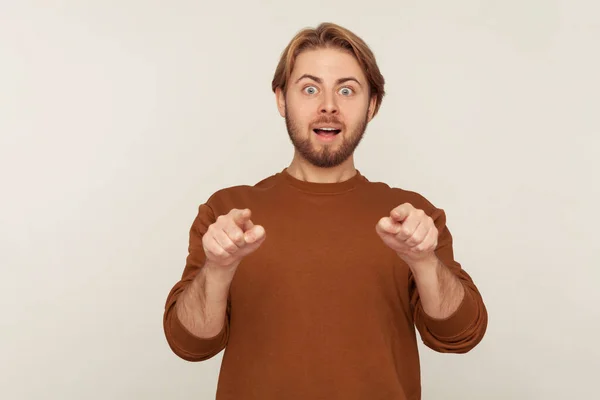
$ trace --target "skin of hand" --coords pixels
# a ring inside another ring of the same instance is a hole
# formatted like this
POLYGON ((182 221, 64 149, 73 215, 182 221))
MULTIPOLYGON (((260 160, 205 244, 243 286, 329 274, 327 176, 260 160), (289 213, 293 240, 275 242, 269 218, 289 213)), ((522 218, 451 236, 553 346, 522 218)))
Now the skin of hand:
POLYGON ((255 225, 251 219, 251 210, 247 209, 237 209, 233 208, 229 213, 219 216, 215 222, 211 224, 202 239, 203 246, 206 257, 206 266, 213 269, 235 269, 244 257, 250 254, 259 248, 266 238, 266 233, 264 228, 260 225, 255 225))
POLYGON ((376 226, 376 231, 386 245, 396 252, 401 259, 406 262, 411 269, 417 269, 421 266, 434 265, 433 261, 437 259, 435 252, 438 242, 438 231, 434 223, 433 219, 422 210, 415 208, 411 203, 404 203, 392 209, 389 216, 383 217, 379 220, 376 226))

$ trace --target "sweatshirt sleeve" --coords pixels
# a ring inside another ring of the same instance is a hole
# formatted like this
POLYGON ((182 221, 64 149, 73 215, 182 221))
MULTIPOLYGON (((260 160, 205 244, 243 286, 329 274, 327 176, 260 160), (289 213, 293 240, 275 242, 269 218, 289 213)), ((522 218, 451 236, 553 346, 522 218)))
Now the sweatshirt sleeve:
POLYGON ((177 316, 175 306, 180 295, 193 280, 205 262, 205 256, 202 244, 202 238, 210 226, 216 219, 213 211, 208 204, 202 204, 190 229, 188 253, 185 266, 181 278, 172 288, 167 297, 163 317, 163 327, 167 342, 173 352, 178 356, 188 361, 201 361, 211 358, 225 348, 229 337, 230 302, 228 304, 224 327, 217 335, 211 338, 200 338, 195 336, 183 326, 177 316))
POLYGON ((426 314, 422 307, 414 277, 409 271, 409 289, 414 322, 421 335, 424 344, 433 350, 443 353, 465 353, 471 350, 482 340, 487 328, 488 316, 481 294, 469 275, 454 258, 452 243, 452 236, 446 224, 446 216, 443 210, 435 208, 430 214, 438 230, 438 246, 436 250, 436 255, 460 280, 464 288, 464 297, 456 312, 444 319, 433 318, 426 314))

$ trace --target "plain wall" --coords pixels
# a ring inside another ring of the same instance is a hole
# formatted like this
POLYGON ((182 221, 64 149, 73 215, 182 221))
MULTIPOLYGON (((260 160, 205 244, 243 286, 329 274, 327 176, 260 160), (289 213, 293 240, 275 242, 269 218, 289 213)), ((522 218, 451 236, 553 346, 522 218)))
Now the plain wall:
POLYGON ((374 51, 387 83, 387 97, 356 153, 356 166, 371 180, 419 192, 446 211, 457 258, 474 279, 484 296, 490 317, 487 337, 467 355, 443 355, 421 346, 424 399, 540 399, 595 398, 600 367, 599 258, 600 93, 600 5, 591 1, 392 1, 212 2, 196 1, 0 1, 0 8, 0 338, 0 398, 14 399, 214 399, 222 353, 203 363, 187 363, 170 352, 163 335, 162 316, 166 296, 181 274, 187 253, 188 231, 200 204, 219 188, 254 183, 288 166, 293 150, 269 86, 281 51, 298 30, 325 21, 340 23, 364 38, 374 51))

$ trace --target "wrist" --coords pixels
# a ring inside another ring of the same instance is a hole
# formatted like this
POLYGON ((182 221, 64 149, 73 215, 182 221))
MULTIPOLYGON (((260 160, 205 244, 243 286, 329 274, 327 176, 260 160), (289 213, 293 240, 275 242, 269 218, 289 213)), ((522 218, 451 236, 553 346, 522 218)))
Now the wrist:
POLYGON ((427 257, 419 260, 412 261, 407 263, 413 275, 417 276, 437 275, 438 271, 441 266, 441 262, 440 261, 435 254, 427 257))
POLYGON ((224 266, 220 265, 207 261, 204 265, 202 269, 206 280, 219 285, 228 285, 230 284, 239 263, 236 263, 230 266, 224 266))

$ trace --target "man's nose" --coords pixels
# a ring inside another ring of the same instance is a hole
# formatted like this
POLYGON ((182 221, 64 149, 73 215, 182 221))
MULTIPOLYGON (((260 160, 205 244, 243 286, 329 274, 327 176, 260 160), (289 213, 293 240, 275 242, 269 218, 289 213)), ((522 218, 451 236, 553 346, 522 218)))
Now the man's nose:
POLYGON ((325 114, 337 114, 339 110, 338 111, 338 106, 334 95, 330 94, 328 94, 323 96, 323 101, 320 108, 320 113, 325 114))

